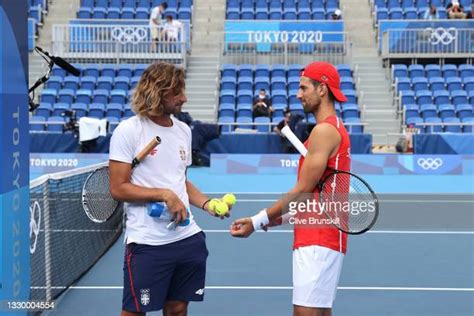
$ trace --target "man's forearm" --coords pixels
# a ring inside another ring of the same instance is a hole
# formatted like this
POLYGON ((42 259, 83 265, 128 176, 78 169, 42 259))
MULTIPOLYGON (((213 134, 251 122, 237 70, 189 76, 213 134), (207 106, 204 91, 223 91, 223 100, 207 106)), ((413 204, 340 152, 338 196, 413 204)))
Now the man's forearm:
POLYGON ((170 192, 168 189, 156 188, 148 188, 136 185, 129 183, 124 183, 113 188, 111 186, 111 193, 114 199, 124 202, 136 202, 141 203, 145 202, 166 201, 170 192))
POLYGON ((208 199, 209 198, 205 195, 195 186, 188 180, 186 180, 186 187, 189 198, 189 200, 190 204, 195 206, 199 208, 202 208, 202 206, 208 199))

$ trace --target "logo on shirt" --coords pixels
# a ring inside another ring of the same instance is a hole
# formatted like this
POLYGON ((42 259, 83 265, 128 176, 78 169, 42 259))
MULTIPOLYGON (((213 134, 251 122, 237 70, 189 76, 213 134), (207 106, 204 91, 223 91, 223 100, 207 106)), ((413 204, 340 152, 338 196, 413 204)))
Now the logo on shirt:
POLYGON ((204 294, 205 290, 206 289, 199 289, 194 293, 201 296, 204 294))
POLYGON ((186 161, 186 152, 184 148, 182 147, 180 147, 179 150, 179 154, 182 161, 186 161))
POLYGON ((145 306, 149 304, 150 302, 150 289, 142 289, 140 290, 141 296, 141 304, 145 306))

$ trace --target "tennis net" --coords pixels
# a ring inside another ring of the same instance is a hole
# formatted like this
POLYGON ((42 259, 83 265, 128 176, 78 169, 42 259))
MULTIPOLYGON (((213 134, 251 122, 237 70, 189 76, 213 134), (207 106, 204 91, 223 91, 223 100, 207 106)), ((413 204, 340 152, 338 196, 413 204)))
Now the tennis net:
POLYGON ((43 176, 30 182, 30 242, 31 264, 31 300, 40 301, 50 301, 56 298, 90 269, 95 263, 121 235, 122 229, 122 204, 109 220, 103 223, 95 223, 90 220, 85 213, 82 206, 82 187, 89 174, 99 167, 106 166, 107 162, 96 165, 43 176))

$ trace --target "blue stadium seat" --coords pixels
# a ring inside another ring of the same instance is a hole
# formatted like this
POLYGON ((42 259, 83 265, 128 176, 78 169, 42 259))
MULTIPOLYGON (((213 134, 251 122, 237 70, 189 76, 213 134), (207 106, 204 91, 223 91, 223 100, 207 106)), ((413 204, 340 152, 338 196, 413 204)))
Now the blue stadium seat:
POLYGON ((46 118, 42 116, 33 116, 30 118, 29 125, 29 130, 32 131, 37 132, 41 132, 45 130, 46 118))
POLYGON ((239 12, 229 11, 228 13, 227 11, 226 18, 228 20, 239 20, 240 18, 239 12))
POLYGON ((392 20, 400 20, 404 18, 403 15, 403 10, 401 8, 397 7, 395 8, 391 8, 389 11, 389 18, 392 20))
POLYGON ((424 68, 422 65, 413 64, 408 67, 410 78, 421 77, 425 77, 424 68))
POLYGON ((325 20, 326 18, 325 9, 323 8, 313 8, 312 15, 312 19, 315 20, 325 20))
POLYGON ((226 103, 230 103, 235 104, 236 96, 236 92, 231 90, 222 90, 220 93, 220 104, 226 103))
POLYGON ((255 73, 255 77, 267 77, 267 79, 270 75, 270 68, 268 65, 260 64, 256 66, 255 73))
POLYGON ((65 103, 72 104, 74 100, 75 95, 75 91, 70 89, 63 89, 58 92, 58 103, 65 103))
MULTIPOLYGON (((223 117, 219 117, 218 122, 218 124, 233 123, 234 123, 234 117, 224 116, 223 117)), ((225 133, 229 133, 232 132, 233 128, 233 126, 231 125, 222 125, 221 132, 225 133)))
POLYGON ((134 66, 130 64, 123 64, 119 66, 116 75, 118 77, 126 77, 130 79, 133 75, 133 71, 134 66))
POLYGON ((288 77, 298 77, 299 79, 302 70, 303 68, 303 66, 299 64, 290 64, 288 67, 288 77))
POLYGON ((268 125, 255 125, 256 130, 259 132, 267 133, 271 132, 270 118, 269 117, 265 117, 261 116, 263 117, 256 117, 254 120, 255 123, 264 123, 268 125))
POLYGON ((413 78, 412 81, 413 88, 416 93, 416 91, 425 90, 429 90, 428 85, 428 79, 424 77, 415 77, 417 78, 413 78))
MULTIPOLYGON (((396 88, 397 94, 401 91, 411 90, 411 81, 409 78, 405 77, 398 77, 400 78, 396 78, 396 88)), ((443 82, 444 84, 444 79, 443 82)))
POLYGON ((110 117, 121 118, 123 113, 123 104, 111 103, 109 104, 107 104, 105 109, 106 111, 106 117, 110 117))
POLYGON ((178 18, 180 20, 191 20, 192 14, 191 10, 192 9, 188 8, 181 7, 179 10, 177 19, 178 18))
POLYGON ((219 108, 219 115, 220 117, 225 116, 232 117, 232 120, 235 116, 235 108, 234 104, 228 103, 223 103, 225 104, 221 104, 219 108))
POLYGON ((99 89, 108 90, 108 91, 112 90, 113 86, 113 78, 111 77, 99 77, 97 80, 96 88, 99 89))
POLYGON ((352 77, 341 77, 340 80, 340 88, 343 90, 350 89, 354 89, 354 85, 352 77))
POLYGON ((114 103, 124 105, 127 101, 127 90, 121 90, 115 89, 110 92, 110 103, 114 103))
POLYGON ((438 106, 438 116, 442 119, 444 119, 448 117, 454 117, 456 116, 455 111, 455 107, 451 104, 442 104, 438 106))
POLYGON ((437 107, 433 104, 424 104, 420 105, 420 113, 422 118, 425 119, 429 118, 430 117, 437 117, 437 107))
MULTIPOLYGON (((445 125, 445 132, 456 133, 460 133, 462 132, 461 125, 445 125)), ((456 124, 460 124, 461 122, 459 118, 455 117, 448 117, 443 120, 444 123, 456 124)))
POLYGON ((416 8, 412 7, 410 8, 405 8, 404 11, 404 19, 410 20, 414 20, 418 19, 418 13, 416 8))
POLYGON ((408 69, 406 65, 400 64, 395 64, 397 65, 393 65, 392 72, 392 76, 395 78, 408 77, 408 69))
POLYGON ((255 19, 255 16, 253 12, 246 11, 241 13, 240 18, 242 20, 251 20, 255 19))
POLYGON ((150 11, 149 9, 143 8, 137 8, 135 12, 135 19, 140 19, 144 20, 149 19, 150 11))
POLYGON ((286 90, 286 78, 282 77, 272 77, 271 82, 271 87, 272 93, 276 90, 286 90))
POLYGON ((342 105, 342 115, 344 119, 351 118, 357 118, 360 116, 360 112, 358 107, 357 104, 349 103, 345 103, 343 104, 342 105))
POLYGON ((116 8, 121 9, 123 5, 123 0, 110 0, 109 4, 109 8, 116 8))
POLYGON ((470 101, 470 104, 474 105, 474 91, 470 91, 469 90, 468 95, 470 101))
POLYGON ((311 12, 309 11, 300 11, 299 10, 297 19, 300 20, 310 20, 312 19, 311 12))
POLYGON ((37 108, 35 112, 35 116, 40 116, 46 118, 50 116, 51 116, 52 108, 52 104, 48 103, 40 103, 38 108, 37 108))
POLYGON ((402 0, 401 3, 401 7, 405 9, 406 11, 406 9, 414 7, 414 3, 413 0, 402 0))
POLYGON ((230 77, 237 78, 238 68, 236 65, 230 64, 224 64, 222 68, 222 77, 230 77))
POLYGON ((461 78, 464 79, 468 78, 469 77, 474 77, 474 66, 472 65, 467 64, 463 64, 459 66, 459 70, 461 78))
POLYGON ((121 19, 134 19, 135 17, 135 9, 133 8, 128 8, 124 7, 121 12, 121 19))
POLYGON ((81 6, 89 7, 93 7, 95 5, 95 1, 93 0, 81 0, 81 6))
POLYGON ((464 90, 469 93, 470 92, 474 91, 474 76, 472 77, 465 77, 463 80, 463 82, 464 90))
POLYGON ((77 13, 77 18, 82 19, 91 19, 92 17, 92 9, 88 7, 80 7, 79 11, 77 13))
POLYGON ((296 11, 295 9, 290 11, 288 9, 284 11, 283 12, 283 19, 286 20, 297 20, 297 16, 296 11))
POLYGON ((422 123, 423 123, 423 119, 420 117, 412 117, 406 120, 406 122, 407 125, 414 125, 415 127, 422 128, 421 122, 422 123))
POLYGON ((253 79, 250 77, 239 77, 238 81, 237 88, 238 91, 245 90, 253 90, 253 79))
POLYGON ((58 76, 51 76, 47 82, 46 84, 46 88, 52 90, 59 91, 62 87, 63 78, 58 76))
POLYGON ((94 90, 96 85, 96 81, 97 81, 96 77, 90 76, 84 76, 86 77, 81 77, 80 88, 81 89, 90 90, 94 90))
POLYGON ((353 134, 358 133, 363 133, 363 125, 361 125, 361 120, 358 118, 348 118, 344 120, 344 124, 349 133, 353 134))
POLYGON ((401 91, 400 96, 402 105, 409 104, 415 104, 415 94, 413 91, 409 90, 403 90, 405 91, 401 91))
POLYGON ((47 119, 47 126, 46 130, 49 132, 57 132, 62 133, 63 131, 63 126, 65 122, 65 121, 64 117, 56 116, 52 116, 47 119))
POLYGON ((109 9, 108 7, 106 18, 109 19, 120 19, 121 15, 121 12, 119 8, 115 8, 111 7, 109 9))
POLYGON ((130 88, 130 77, 122 76, 118 77, 116 77, 114 81, 114 89, 128 91, 130 88))
POLYGON ((458 75, 457 70, 457 66, 453 64, 446 64, 442 66, 443 77, 444 76, 446 78, 453 77, 457 77, 458 75))
POLYGON ((243 104, 247 105, 248 104, 252 105, 253 101, 252 92, 252 90, 239 90, 237 94, 237 102, 238 106, 243 104))
POLYGON ((451 92, 457 90, 461 90, 463 89, 462 85, 462 81, 461 78, 457 77, 450 77, 446 78, 446 84, 449 92, 451 92))
POLYGON ((251 104, 239 104, 236 109, 237 109, 237 117, 246 117, 250 119, 252 118, 252 108, 251 104))
POLYGON ((376 12, 376 19, 377 21, 384 20, 388 20, 389 18, 389 12, 387 8, 381 7, 377 7, 376 12))
MULTIPOLYGON (((431 134, 434 133, 441 133, 443 132, 443 128, 442 125, 426 125, 424 128, 424 132, 427 133, 431 134)), ((442 120, 438 117, 429 117, 424 120, 425 123, 431 123, 438 124, 442 123, 442 120)))
POLYGON ((126 104, 124 107, 124 111, 122 120, 124 118, 126 118, 131 117, 135 115, 130 106, 130 104, 126 104))
POLYGON ((415 104, 407 104, 403 106, 405 114, 405 120, 407 120, 409 118, 415 117, 419 117, 419 106, 415 104))
POLYGON ((102 118, 105 116, 105 105, 102 103, 93 103, 89 105, 89 110, 88 115, 89 117, 101 119, 102 118))
POLYGON ((355 90, 342 90, 343 94, 345 95, 347 99, 347 103, 352 103, 357 104, 357 95, 355 90))
POLYGON ((468 96, 466 91, 462 90, 455 90, 450 93, 451 99, 453 104, 456 105, 460 104, 464 104, 468 103, 468 96))
POLYGON ((416 96, 417 104, 421 106, 421 105, 425 104, 429 104, 433 103, 432 95, 431 91, 427 90, 423 90, 419 91, 416 91, 416 96))
POLYGON ((342 117, 341 112, 342 114, 342 110, 340 105, 337 101, 335 104, 336 115, 339 117, 342 117))
POLYGON ((92 96, 92 102, 95 103, 107 104, 108 103, 109 95, 110 92, 108 90, 98 89, 96 90, 94 90, 92 96))
POLYGON ((89 65, 85 67, 83 71, 83 76, 89 77, 93 77, 95 78, 99 77, 100 73, 99 69, 99 65, 89 65))
POLYGON ((108 133, 113 133, 116 128, 118 125, 120 121, 120 119, 116 117, 111 117, 107 116, 106 118, 109 124, 108 133))
POLYGON ((75 91, 78 89, 79 85, 79 78, 77 77, 70 76, 66 76, 63 81, 63 89, 69 89, 75 91))
POLYGON ((436 91, 445 90, 445 81, 443 78, 439 77, 432 77, 429 79, 430 87, 430 88, 432 92, 436 91))
POLYGON ((129 8, 135 10, 136 6, 136 2, 138 1, 134 0, 123 0, 123 8, 129 8))
POLYGON ((51 116, 63 116, 63 115, 66 111, 70 109, 70 104, 66 103, 55 103, 53 106, 53 108, 51 116))
POLYGON ((272 105, 274 109, 285 109, 288 105, 288 99, 286 95, 273 95, 271 99, 272 99, 272 105))
POLYGON ((78 119, 82 117, 87 116, 87 111, 88 109, 87 104, 81 103, 73 103, 71 106, 71 110, 75 112, 76 116, 78 119))
POLYGON ((104 77, 109 77, 114 78, 116 75, 116 67, 113 65, 104 65, 102 68, 101 72, 101 76, 104 77))
POLYGON ((149 65, 143 64, 137 64, 135 67, 132 78, 135 77, 141 77, 144 71, 148 66, 149 65))
POLYGON ((106 18, 107 10, 104 8, 99 7, 95 7, 92 14, 92 19, 104 19, 106 18))
POLYGON ((444 90, 437 90, 439 91, 434 91, 433 94, 434 103, 437 105, 446 104, 450 103, 450 96, 448 91, 444 90))
POLYGON ((63 78, 66 76, 66 71, 61 68, 60 68, 56 66, 54 66, 52 72, 52 74, 50 75, 63 78))
POLYGON ((130 87, 132 89, 134 89, 140 80, 141 77, 137 76, 135 76, 131 78, 130 87))
POLYGON ((429 6, 428 0, 415 0, 415 1, 417 8, 428 8, 429 6))
POLYGON ((267 12, 259 11, 260 12, 256 12, 255 17, 256 20, 268 20, 269 18, 269 16, 267 12))
POLYGON ((456 116, 460 118, 461 119, 463 119, 467 117, 474 117, 473 106, 474 105, 468 104, 459 104, 455 106, 456 116))
POLYGON ((301 104, 298 99, 298 102, 290 102, 289 107, 288 107, 293 115, 298 115, 305 116, 304 110, 301 104))
POLYGON ((384 0, 375 0, 374 5, 378 8, 386 8, 387 6, 386 1, 384 0))
POLYGON ((137 7, 137 9, 140 8, 147 10, 150 10, 151 8, 151 4, 152 4, 150 0, 138 0, 137 7))
POLYGON ((473 133, 474 128, 473 123, 474 125, 474 117, 466 117, 461 120, 462 122, 463 123, 470 124, 472 125, 467 125, 463 126, 463 132, 466 133, 473 133))
POLYGON ((387 3, 387 7, 390 9, 394 8, 399 9, 400 7, 400 1, 398 0, 388 0, 387 3))
POLYGON ((97 8, 104 8, 104 9, 108 8, 109 4, 109 0, 95 0, 95 4, 94 7, 97 8))
POLYGON ((237 86, 236 83, 236 81, 234 77, 225 77, 221 79, 221 90, 233 90, 235 91, 237 86))
POLYGON ((92 97, 92 90, 86 89, 78 89, 76 93, 76 98, 75 102, 80 103, 86 104, 87 106, 90 102, 92 97))
POLYGON ((241 64, 239 68, 239 79, 243 77, 248 77, 253 79, 253 65, 245 64, 241 64))
POLYGON ((440 66, 436 64, 429 64, 425 66, 425 68, 426 74, 428 78, 439 77, 443 76, 442 75, 440 66))

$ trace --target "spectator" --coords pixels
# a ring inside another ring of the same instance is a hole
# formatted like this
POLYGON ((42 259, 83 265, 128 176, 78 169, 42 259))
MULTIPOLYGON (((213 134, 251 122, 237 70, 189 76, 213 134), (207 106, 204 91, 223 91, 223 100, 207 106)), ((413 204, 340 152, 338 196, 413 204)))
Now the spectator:
POLYGON ((288 109, 287 108, 284 112, 284 119, 280 121, 276 127, 274 128, 274 132, 281 136, 281 141, 282 149, 284 153, 295 153, 296 151, 294 147, 288 140, 281 132, 282 129, 286 126, 290 125, 291 113, 292 112, 288 109))
POLYGON ((466 19, 466 13, 464 13, 464 9, 462 5, 460 4, 458 0, 451 0, 451 2, 446 8, 447 14, 449 19, 466 19))
POLYGON ((438 14, 436 6, 433 5, 429 8, 427 8, 424 14, 424 19, 427 20, 435 20, 439 19, 439 14, 438 14))
POLYGON ((473 19, 474 9, 474 3, 472 4, 471 5, 471 11, 467 13, 467 14, 466 18, 469 19, 473 19))
POLYGON ((336 9, 332 15, 332 20, 341 20, 342 18, 342 13, 340 9, 336 9))
POLYGON ((165 41, 178 41, 179 39, 180 31, 182 27, 182 23, 176 20, 173 20, 173 18, 171 15, 167 15, 166 18, 161 36, 161 38, 165 41))
POLYGON ((254 118, 264 116, 269 117, 271 112, 273 112, 272 104, 270 99, 266 94, 266 93, 265 89, 260 89, 259 94, 254 100, 252 109, 254 118))
POLYGON ((156 46, 159 39, 159 33, 160 35, 159 28, 162 23, 162 16, 168 6, 166 2, 164 2, 159 5, 153 8, 151 12, 150 17, 149 23, 151 36, 152 40, 152 47, 154 47, 153 42, 156 46))

